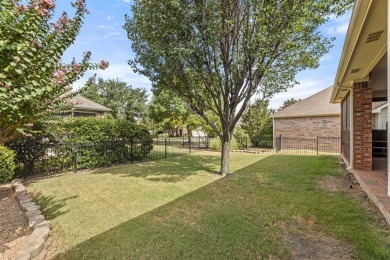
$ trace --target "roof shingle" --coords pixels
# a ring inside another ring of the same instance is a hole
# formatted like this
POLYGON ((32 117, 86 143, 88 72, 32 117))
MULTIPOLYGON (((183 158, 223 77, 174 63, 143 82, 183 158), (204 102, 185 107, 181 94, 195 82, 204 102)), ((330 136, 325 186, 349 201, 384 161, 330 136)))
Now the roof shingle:
POLYGON ((331 94, 332 88, 333 87, 329 87, 313 95, 290 106, 282 110, 277 112, 272 115, 273 118, 286 118, 297 117, 320 116, 335 116, 340 115, 340 104, 333 104, 329 102, 331 94))

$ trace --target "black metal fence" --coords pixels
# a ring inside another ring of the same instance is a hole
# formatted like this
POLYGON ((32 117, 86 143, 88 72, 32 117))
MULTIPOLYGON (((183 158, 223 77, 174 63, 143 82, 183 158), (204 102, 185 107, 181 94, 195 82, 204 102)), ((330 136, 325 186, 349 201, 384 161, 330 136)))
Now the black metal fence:
POLYGON ((208 137, 193 137, 191 138, 179 138, 157 139, 146 141, 135 140, 123 141, 92 142, 80 143, 50 143, 33 147, 20 144, 12 147, 16 153, 16 166, 15 173, 17 177, 25 177, 33 175, 52 175, 72 171, 76 172, 81 170, 92 169, 99 167, 105 167, 118 164, 124 164, 142 162, 160 159, 183 154, 190 153, 194 149, 208 149, 208 137))
MULTIPOLYGON (((190 153, 194 150, 201 149, 209 149, 211 138, 204 136, 198 136, 194 137, 174 137, 163 139, 156 139, 145 141, 136 140, 122 141, 97 142, 79 143, 50 143, 36 148, 19 145, 12 147, 16 153, 16 168, 15 172, 17 177, 26 177, 32 175, 52 175, 72 171, 76 172, 81 170, 92 169, 99 167, 105 167, 118 164, 124 164, 142 162, 160 159, 190 153)), ((340 154, 340 138, 330 137, 320 137, 308 139, 300 138, 284 138, 280 136, 276 138, 261 138, 254 140, 247 139, 238 141, 239 148, 231 150, 254 153, 282 153, 307 155, 340 154)))
POLYGON ((303 155, 320 155, 331 154, 335 155, 340 154, 341 150, 341 141, 339 137, 322 137, 318 136, 314 138, 286 138, 281 136, 274 138, 261 138, 250 140, 239 141, 240 144, 246 143, 242 150, 254 152, 271 153, 281 153, 303 155))

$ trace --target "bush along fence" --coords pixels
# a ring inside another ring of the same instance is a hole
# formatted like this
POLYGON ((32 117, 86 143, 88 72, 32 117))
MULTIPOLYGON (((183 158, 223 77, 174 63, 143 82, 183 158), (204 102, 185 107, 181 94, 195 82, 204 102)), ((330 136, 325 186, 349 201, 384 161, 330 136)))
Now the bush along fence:
POLYGON ((144 140, 124 140, 93 142, 43 143, 36 147, 28 146, 22 143, 14 143, 11 148, 16 152, 15 163, 15 177, 22 178, 34 175, 50 175, 74 171, 75 172, 100 167, 107 167, 112 165, 134 163, 160 159, 183 154, 190 153, 194 149, 208 149, 208 137, 194 137, 192 138, 175 138, 144 140))
MULTIPOLYGON (((206 136, 197 136, 193 137, 171 137, 162 139, 157 138, 144 140, 123 140, 92 142, 69 142, 65 143, 55 142, 51 142, 35 144, 35 148, 33 144, 15 143, 10 147, 15 153, 15 177, 22 178, 34 175, 50 175, 68 172, 84 170, 120 164, 136 163, 165 158, 190 153, 194 150, 204 149, 219 150, 220 147, 218 138, 210 138, 206 136)), ((276 138, 259 138, 252 140, 248 138, 233 140, 231 150, 252 153, 282 153, 306 155, 340 154, 340 138, 328 137, 320 137, 308 139, 300 138, 284 138, 280 136, 276 138)))
POLYGON ((324 155, 328 154, 332 155, 336 155, 340 154, 341 150, 341 141, 339 137, 322 137, 318 136, 314 138, 286 138, 281 135, 275 138, 257 138, 252 140, 248 139, 238 141, 239 144, 243 144, 241 150, 262 153, 281 153, 303 155, 324 155))

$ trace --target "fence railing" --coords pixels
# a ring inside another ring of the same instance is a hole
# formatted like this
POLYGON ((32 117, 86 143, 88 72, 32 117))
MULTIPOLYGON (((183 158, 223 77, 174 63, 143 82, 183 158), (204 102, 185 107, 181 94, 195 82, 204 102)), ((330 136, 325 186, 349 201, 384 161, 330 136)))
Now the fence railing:
POLYGON ((304 155, 311 155, 340 154, 341 150, 341 141, 339 137, 322 137, 318 136, 314 138, 286 138, 280 135, 275 138, 259 138, 252 140, 241 140, 237 142, 242 145, 247 144, 239 149, 247 150, 256 151, 256 150, 265 152, 274 153, 282 153, 304 155))
POLYGON ((192 137, 190 138, 177 138, 157 139, 145 141, 136 140, 96 142, 76 143, 48 143, 43 146, 41 144, 36 147, 32 147, 21 144, 12 147, 16 152, 16 166, 15 173, 17 177, 26 177, 32 175, 52 175, 72 171, 76 172, 81 170, 92 169, 99 167, 105 167, 118 164, 134 163, 160 159, 183 154, 189 153, 194 149, 208 149, 208 137, 192 137))
MULTIPOLYGON (((137 140, 119 141, 76 143, 50 143, 36 148, 32 147, 27 148, 22 145, 12 147, 16 152, 16 168, 15 172, 17 177, 26 177, 32 175, 49 175, 62 173, 72 171, 76 172, 81 170, 92 169, 99 167, 105 167, 118 164, 124 164, 142 162, 170 157, 177 155, 190 153, 196 149, 209 149, 211 138, 204 136, 197 136, 195 137, 174 137, 163 139, 156 138, 152 140, 145 141, 137 140)), ((320 137, 308 139, 300 138, 284 138, 280 136, 276 138, 261 138, 253 140, 238 140, 239 150, 244 151, 260 153, 282 153, 307 155, 336 154, 340 154, 340 138, 330 137, 320 137)))

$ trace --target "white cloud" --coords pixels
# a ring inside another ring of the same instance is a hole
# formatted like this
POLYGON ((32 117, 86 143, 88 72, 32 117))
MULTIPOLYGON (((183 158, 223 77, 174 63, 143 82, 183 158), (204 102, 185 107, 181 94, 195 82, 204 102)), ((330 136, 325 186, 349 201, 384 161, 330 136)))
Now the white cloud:
POLYGON ((123 0, 124 3, 129 3, 131 1, 129 0, 123 0))
POLYGON ((134 87, 139 88, 145 88, 149 93, 151 90, 151 83, 148 78, 138 74, 134 73, 130 66, 126 64, 113 63, 105 70, 91 71, 86 73, 83 78, 82 78, 74 84, 75 89, 77 89, 84 85, 88 79, 96 73, 97 77, 100 77, 104 79, 118 79, 125 82, 134 87))
POLYGON ((112 16, 107 16, 107 20, 110 20, 114 19, 112 16))
POLYGON ((270 102, 270 108, 277 108, 281 106, 285 100, 292 98, 297 99, 303 99, 308 97, 332 85, 333 79, 332 77, 328 77, 320 80, 316 79, 312 79, 308 78, 308 79, 299 80, 300 84, 296 85, 292 88, 285 92, 279 93, 272 98, 270 102))
POLYGON ((326 30, 327 34, 331 35, 340 34, 345 34, 347 32, 349 24, 349 22, 345 22, 343 23, 338 25, 332 26, 327 27, 326 30))
POLYGON ((100 25, 95 27, 99 28, 97 29, 110 30, 114 29, 114 27, 107 25, 100 25))

